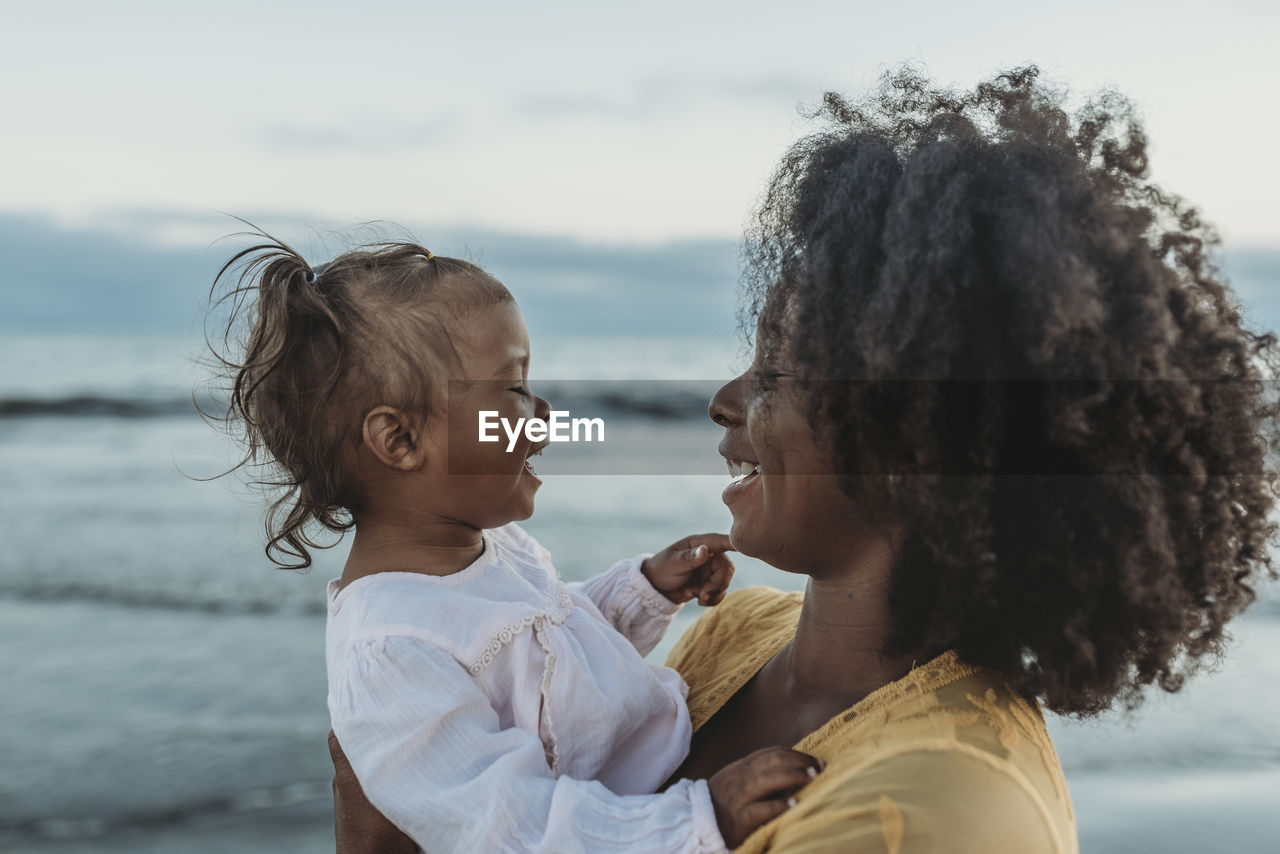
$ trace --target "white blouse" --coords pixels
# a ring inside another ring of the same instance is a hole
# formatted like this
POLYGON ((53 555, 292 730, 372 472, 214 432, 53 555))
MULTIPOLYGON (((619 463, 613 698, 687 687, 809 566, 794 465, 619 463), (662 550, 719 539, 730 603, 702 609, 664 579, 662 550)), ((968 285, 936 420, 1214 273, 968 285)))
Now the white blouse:
POLYGON ((326 649, 331 725, 371 803, 430 854, 500 852, 564 853, 725 852, 705 781, 680 780, 661 794, 652 794, 684 760, 692 736, 684 683, 675 671, 644 662, 679 608, 651 586, 640 571, 641 557, 621 562, 599 577, 569 586, 558 579, 546 550, 515 524, 484 532, 484 554, 464 570, 445 577, 403 572, 381 573, 358 579, 339 591, 336 580, 329 585, 326 649))

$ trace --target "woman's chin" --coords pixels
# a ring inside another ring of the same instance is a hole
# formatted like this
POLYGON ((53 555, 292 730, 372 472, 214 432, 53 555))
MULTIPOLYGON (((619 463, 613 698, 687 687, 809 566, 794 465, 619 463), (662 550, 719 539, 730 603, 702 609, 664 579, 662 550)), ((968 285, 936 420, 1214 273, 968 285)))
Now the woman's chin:
POLYGON ((749 526, 735 519, 729 531, 730 544, 738 554, 758 560, 779 571, 804 575, 809 574, 810 566, 802 560, 798 562, 794 559, 801 551, 794 548, 790 549, 783 543, 769 543, 759 536, 752 536, 752 531, 765 534, 769 532, 767 526, 749 526))
POLYGON ((731 545, 737 553, 745 556, 767 561, 766 557, 760 552, 761 545, 758 541, 758 538, 751 535, 752 527, 735 518, 728 532, 731 545))

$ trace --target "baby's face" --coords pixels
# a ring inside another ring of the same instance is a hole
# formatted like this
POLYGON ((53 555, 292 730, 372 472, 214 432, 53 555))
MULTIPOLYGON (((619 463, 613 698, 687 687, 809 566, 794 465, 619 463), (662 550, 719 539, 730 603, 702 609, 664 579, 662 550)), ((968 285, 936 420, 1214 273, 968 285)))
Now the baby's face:
POLYGON ((546 418, 551 408, 547 401, 532 394, 528 384, 530 349, 528 331, 518 306, 512 301, 469 311, 460 319, 455 344, 463 373, 448 384, 447 410, 446 487, 450 509, 458 519, 476 527, 491 528, 532 516, 535 494, 541 483, 527 458, 546 444, 529 442, 522 430, 509 451, 510 439, 501 427, 491 432, 498 436, 497 442, 480 442, 480 412, 498 413, 488 420, 504 419, 513 426, 519 419, 546 418))

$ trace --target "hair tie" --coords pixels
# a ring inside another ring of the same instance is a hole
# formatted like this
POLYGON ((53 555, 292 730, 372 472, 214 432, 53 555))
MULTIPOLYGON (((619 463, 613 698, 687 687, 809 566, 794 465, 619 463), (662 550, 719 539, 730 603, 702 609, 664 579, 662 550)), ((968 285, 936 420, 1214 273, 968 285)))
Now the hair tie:
POLYGON ((432 252, 428 250, 425 255, 425 259, 429 261, 436 257, 432 252))
POLYGON ((312 285, 316 284, 318 277, 317 273, 312 270, 308 270, 306 280, 307 284, 312 285))

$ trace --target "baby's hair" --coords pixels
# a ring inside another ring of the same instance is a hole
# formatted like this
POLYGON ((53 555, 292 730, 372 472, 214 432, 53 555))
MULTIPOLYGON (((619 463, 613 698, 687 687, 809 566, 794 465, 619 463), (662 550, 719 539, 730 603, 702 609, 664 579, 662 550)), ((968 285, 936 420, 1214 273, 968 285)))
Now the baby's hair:
POLYGON ((282 491, 266 512, 267 556, 281 568, 304 569, 313 563, 309 548, 326 548, 309 529, 312 523, 339 534, 351 529, 362 498, 344 475, 343 459, 360 441, 364 414, 380 404, 428 415, 440 405, 442 385, 458 362, 451 338, 449 316, 513 299, 507 288, 476 265, 463 260, 437 256, 415 242, 382 242, 361 246, 313 268, 294 248, 257 229, 260 242, 236 253, 219 271, 211 289, 212 313, 228 310, 218 347, 210 343, 228 394, 225 411, 213 416, 243 440, 246 453, 235 468, 257 464, 273 474, 259 483, 282 491))

